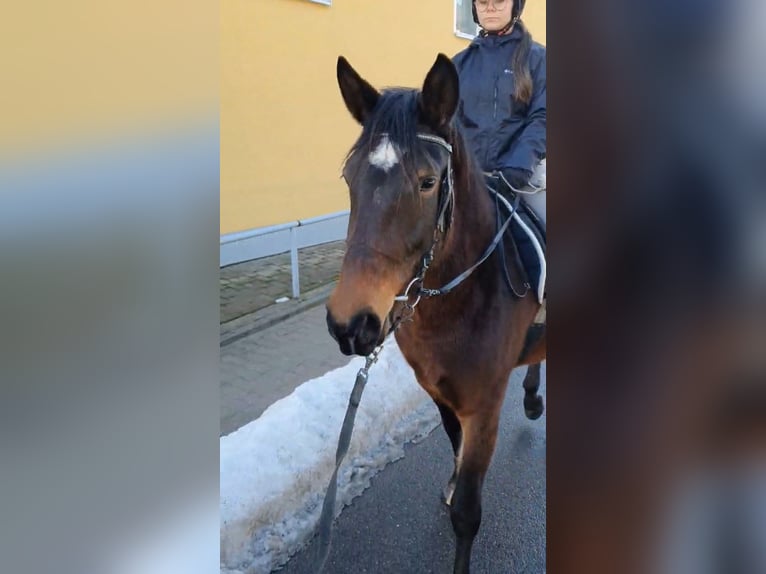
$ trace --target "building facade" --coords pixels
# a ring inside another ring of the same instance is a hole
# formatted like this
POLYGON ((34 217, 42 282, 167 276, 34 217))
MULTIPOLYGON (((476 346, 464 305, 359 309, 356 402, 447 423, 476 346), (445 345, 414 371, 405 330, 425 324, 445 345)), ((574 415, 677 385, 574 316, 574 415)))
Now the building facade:
MULTIPOLYGON (((471 21, 470 0, 224 0, 221 5, 221 178, 220 229, 223 236, 348 210, 348 194, 340 176, 342 160, 361 129, 346 111, 337 86, 335 71, 337 56, 344 55, 361 75, 377 87, 394 86, 419 87, 439 51, 451 56, 466 47, 476 29, 471 21)), ((545 43, 545 1, 529 0, 523 18, 536 40, 545 43)))

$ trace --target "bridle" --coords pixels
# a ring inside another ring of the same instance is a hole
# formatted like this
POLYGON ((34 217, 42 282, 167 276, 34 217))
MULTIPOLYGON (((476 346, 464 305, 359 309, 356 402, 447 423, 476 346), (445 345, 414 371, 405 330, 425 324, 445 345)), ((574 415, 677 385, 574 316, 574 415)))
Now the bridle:
POLYGON ((434 244, 437 240, 436 233, 443 235, 451 223, 451 216, 449 222, 446 220, 447 212, 454 200, 454 178, 452 166, 452 159, 453 147, 443 138, 435 135, 419 133, 415 135, 418 139, 439 145, 447 151, 448 155, 446 170, 440 186, 439 209, 439 213, 436 226, 434 244))
MULTIPOLYGON (((440 288, 436 289, 430 289, 423 286, 425 275, 433 261, 435 249, 441 237, 445 235, 451 224, 454 211, 454 177, 452 163, 453 147, 447 140, 439 136, 429 134, 419 133, 415 136, 421 140, 438 145, 445 149, 448 154, 446 169, 441 181, 438 214, 432 243, 428 251, 421 257, 420 266, 402 294, 395 297, 393 301, 404 303, 404 308, 397 318, 393 319, 387 335, 396 330, 402 322, 412 319, 416 307, 423 297, 429 298, 448 294, 465 280, 494 252, 511 222, 512 216, 518 206, 520 197, 517 195, 506 220, 500 227, 489 246, 485 250, 477 262, 440 288), (449 220, 447 214, 449 210, 449 220)), ((499 195, 496 191, 490 188, 490 192, 499 195)))

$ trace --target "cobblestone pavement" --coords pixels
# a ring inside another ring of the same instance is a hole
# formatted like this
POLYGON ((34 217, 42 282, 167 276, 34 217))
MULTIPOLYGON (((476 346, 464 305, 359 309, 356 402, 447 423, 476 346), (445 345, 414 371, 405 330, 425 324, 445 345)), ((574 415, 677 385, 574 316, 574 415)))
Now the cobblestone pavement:
MULTIPOLYGON (((291 296, 292 284, 289 252, 288 253, 228 266, 220 270, 220 322, 224 323, 274 304, 276 299, 291 296)), ((301 293, 337 280, 339 274, 345 247, 345 241, 338 241, 317 246, 301 249, 299 253, 299 272, 301 293)))
POLYGON ((255 419, 272 403, 288 395, 300 384, 348 363, 350 358, 341 354, 336 343, 332 340, 327 331, 324 305, 318 305, 291 318, 221 347, 220 358, 221 385, 220 390, 221 426, 220 431, 222 437, 255 419))

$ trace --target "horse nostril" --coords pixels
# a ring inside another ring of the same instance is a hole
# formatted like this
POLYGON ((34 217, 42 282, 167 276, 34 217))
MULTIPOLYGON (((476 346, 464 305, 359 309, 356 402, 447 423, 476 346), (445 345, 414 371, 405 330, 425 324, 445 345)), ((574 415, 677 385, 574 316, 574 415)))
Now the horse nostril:
POLYGON ((372 311, 363 311, 355 315, 347 325, 341 325, 334 318, 328 308, 326 316, 328 331, 333 338, 338 343, 342 353, 348 355, 358 354, 363 356, 369 354, 377 344, 380 338, 381 328, 381 321, 372 311))
POLYGON ((367 354, 372 350, 370 347, 376 344, 380 335, 381 323, 378 317, 373 313, 368 311, 357 314, 349 325, 348 333, 355 339, 357 350, 363 354, 367 354))
POLYGON ((339 342, 339 333, 340 327, 334 319, 329 309, 327 309, 326 316, 326 320, 328 331, 333 339, 339 342))

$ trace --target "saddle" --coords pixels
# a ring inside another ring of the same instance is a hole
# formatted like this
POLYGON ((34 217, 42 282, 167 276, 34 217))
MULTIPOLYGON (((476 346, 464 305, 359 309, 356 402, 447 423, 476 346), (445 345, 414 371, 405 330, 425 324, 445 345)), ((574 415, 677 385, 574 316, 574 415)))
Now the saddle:
POLYGON ((545 253, 546 249, 546 240, 545 227, 540 220, 522 197, 517 210, 513 215, 514 219, 510 226, 510 232, 516 245, 523 268, 527 276, 529 285, 536 294, 539 302, 543 303, 545 297, 546 267, 545 253))
MULTIPOLYGON (((542 200, 544 218, 544 188, 530 186, 517 192, 513 190, 493 176, 487 176, 487 183, 490 188, 498 191, 508 202, 509 206, 516 206, 505 239, 500 245, 502 254, 507 262, 512 262, 518 258, 524 281, 535 294, 539 302, 543 305, 545 298, 545 286, 547 273, 545 256, 546 246, 546 229, 545 222, 531 206, 527 198, 535 197, 538 206, 542 200)), ((509 209, 498 197, 496 203, 499 212, 498 228, 508 216, 509 209)), ((512 291, 518 295, 518 286, 511 285, 510 275, 506 271, 506 280, 512 291)))

